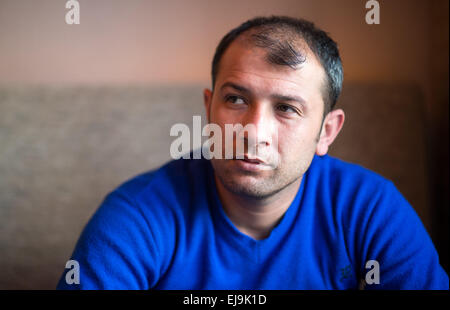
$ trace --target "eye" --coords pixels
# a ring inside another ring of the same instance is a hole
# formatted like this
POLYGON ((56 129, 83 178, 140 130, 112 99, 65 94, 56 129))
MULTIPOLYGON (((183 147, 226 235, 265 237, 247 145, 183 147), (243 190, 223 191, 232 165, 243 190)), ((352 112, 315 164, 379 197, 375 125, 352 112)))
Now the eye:
POLYGON ((245 104, 245 102, 243 98, 233 95, 228 95, 230 96, 226 96, 225 100, 228 102, 233 103, 231 104, 238 105, 245 104))
POLYGON ((299 112, 293 107, 289 105, 285 104, 281 104, 277 106, 277 109, 282 112, 285 113, 295 113, 299 114, 299 112))

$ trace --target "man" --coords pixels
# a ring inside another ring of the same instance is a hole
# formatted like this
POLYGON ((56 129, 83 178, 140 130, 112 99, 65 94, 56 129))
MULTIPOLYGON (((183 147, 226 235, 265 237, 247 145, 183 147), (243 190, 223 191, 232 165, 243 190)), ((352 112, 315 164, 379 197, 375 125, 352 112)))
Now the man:
POLYGON ((253 125, 255 130, 233 136, 233 159, 176 159, 157 170, 142 174, 128 181, 108 195, 84 230, 72 256, 80 265, 80 284, 68 284, 63 273, 58 288, 105 289, 358 289, 448 289, 448 277, 440 265, 437 253, 425 229, 413 209, 391 183, 380 176, 361 167, 326 156, 328 149, 344 124, 344 111, 333 109, 342 87, 343 73, 338 49, 331 38, 308 21, 285 17, 253 18, 227 34, 217 48, 212 67, 212 90, 204 90, 204 100, 208 121, 225 131, 226 124, 253 125), (238 142, 244 142, 244 154, 238 154, 235 149, 238 142))

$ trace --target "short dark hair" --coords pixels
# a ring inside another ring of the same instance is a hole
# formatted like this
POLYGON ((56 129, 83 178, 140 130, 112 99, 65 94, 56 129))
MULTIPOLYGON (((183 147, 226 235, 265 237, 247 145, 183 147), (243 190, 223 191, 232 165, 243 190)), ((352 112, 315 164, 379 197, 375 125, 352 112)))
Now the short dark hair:
POLYGON ((337 45, 324 31, 316 27, 313 23, 303 19, 284 16, 271 16, 269 17, 256 17, 245 22, 238 27, 233 29, 224 36, 217 47, 212 62, 212 89, 214 89, 220 61, 224 53, 231 43, 243 33, 251 29, 255 30, 250 39, 255 46, 265 48, 268 52, 267 58, 270 63, 289 66, 293 68, 305 60, 303 53, 295 48, 295 42, 299 42, 299 38, 304 40, 308 46, 319 60, 326 74, 326 79, 325 88, 323 96, 324 102, 324 116, 333 109, 342 90, 343 76, 343 69, 337 45), (282 33, 281 38, 279 33, 282 33))

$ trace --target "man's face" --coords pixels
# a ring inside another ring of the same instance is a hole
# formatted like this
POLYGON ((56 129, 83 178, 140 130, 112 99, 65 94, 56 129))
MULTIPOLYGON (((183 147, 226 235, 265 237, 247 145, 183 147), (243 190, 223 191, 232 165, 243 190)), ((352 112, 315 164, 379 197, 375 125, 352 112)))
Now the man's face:
MULTIPOLYGON (((290 67, 270 64, 266 59, 266 50, 244 44, 237 40, 231 44, 222 57, 213 94, 205 90, 205 105, 209 123, 217 123, 225 134, 225 124, 240 125, 254 124, 257 132, 241 135, 234 135, 234 147, 238 139, 243 139, 246 153, 251 153, 256 150, 257 157, 265 163, 253 163, 248 161, 235 159, 211 159, 216 176, 225 188, 235 194, 256 198, 265 198, 280 191, 301 178, 308 168, 316 151, 317 140, 321 129, 324 107, 322 91, 325 74, 323 68, 309 49, 306 52, 306 61, 295 70, 290 67)), ((222 150, 226 147, 223 141, 222 150)))

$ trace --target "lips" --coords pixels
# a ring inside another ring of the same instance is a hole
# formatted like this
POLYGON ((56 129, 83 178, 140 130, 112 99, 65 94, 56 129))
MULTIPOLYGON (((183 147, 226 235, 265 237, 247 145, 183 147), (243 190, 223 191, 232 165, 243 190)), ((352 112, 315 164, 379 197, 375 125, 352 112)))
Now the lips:
POLYGON ((264 163, 260 160, 258 159, 249 159, 251 158, 244 157, 244 159, 242 159, 246 162, 254 164, 261 164, 264 163))
POLYGON ((249 154, 244 154, 244 156, 238 156, 242 158, 233 158, 233 163, 239 170, 244 171, 251 173, 260 173, 264 171, 273 170, 273 167, 265 161, 259 157, 255 158, 249 158, 251 157, 247 155, 249 154))
POLYGON ((263 160, 260 158, 249 158, 251 157, 247 154, 244 154, 244 158, 243 159, 239 158, 235 158, 233 159, 241 160, 248 163, 255 164, 261 164, 266 165, 267 163, 263 160))

